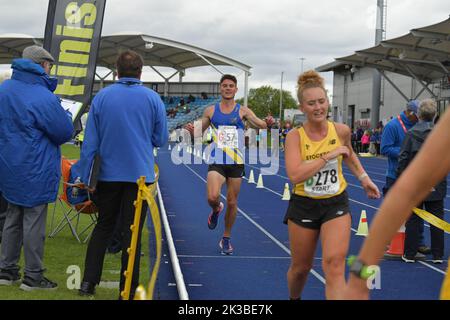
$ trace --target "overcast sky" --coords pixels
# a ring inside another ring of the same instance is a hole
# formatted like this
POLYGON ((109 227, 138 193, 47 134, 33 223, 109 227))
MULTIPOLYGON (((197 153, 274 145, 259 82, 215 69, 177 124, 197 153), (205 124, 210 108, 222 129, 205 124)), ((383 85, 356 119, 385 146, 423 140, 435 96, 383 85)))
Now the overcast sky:
MULTIPOLYGON (((373 46, 375 33, 376 0, 347 0, 343 1, 327 0, 308 1, 304 0, 166 0, 162 1, 142 0, 107 0, 102 35, 108 35, 125 31, 136 31, 193 45, 227 56, 251 66, 250 89, 268 84, 279 89, 281 72, 284 71, 284 88, 295 93, 296 79, 301 70, 301 58, 305 59, 303 65, 304 71, 331 62, 336 58, 351 54, 355 51, 373 46)), ((450 13, 450 2, 446 0, 388 0, 387 19, 387 39, 403 35, 412 29, 440 22, 448 18, 450 13)), ((29 34, 36 37, 43 37, 46 19, 48 0, 0 0, 1 5, 0 18, 0 33, 16 33, 29 34)), ((217 81, 220 75, 210 67, 187 69, 184 81, 217 81)), ((243 89, 243 76, 239 70, 219 67, 223 71, 236 73, 242 93, 243 89)), ((328 88, 332 89, 332 73, 324 73, 328 88)), ((145 80, 160 80, 153 71, 145 74, 145 80)))

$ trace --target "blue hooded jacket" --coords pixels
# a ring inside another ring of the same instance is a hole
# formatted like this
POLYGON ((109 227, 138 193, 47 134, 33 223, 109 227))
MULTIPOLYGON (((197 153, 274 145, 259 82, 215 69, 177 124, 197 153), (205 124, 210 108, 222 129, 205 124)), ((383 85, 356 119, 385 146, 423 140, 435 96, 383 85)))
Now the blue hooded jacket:
MULTIPOLYGON (((383 130, 381 141, 381 154, 388 157, 388 167, 387 171, 386 176, 395 180, 397 176, 396 172, 398 164, 398 159, 400 152, 401 147, 406 134, 402 126, 397 117, 387 123, 383 130)), ((403 111, 400 115, 402 121, 405 126, 406 130, 408 130, 413 127, 415 123, 411 122, 406 116, 406 115, 403 111)))
POLYGON ((49 77, 41 66, 28 59, 15 59, 12 65, 13 73, 11 79, 4 82, 0 87, 0 189, 8 202, 25 207, 32 207, 52 202, 56 200, 59 184, 61 155, 59 146, 72 138, 73 127, 70 115, 62 108, 58 97, 51 92, 56 88, 57 80, 49 77))
POLYGON ((140 176, 146 176, 146 183, 155 181, 153 147, 159 147, 167 143, 168 135, 165 106, 157 93, 142 85, 141 81, 135 78, 128 78, 122 77, 114 84, 99 91, 93 100, 87 122, 80 160, 71 169, 80 172, 81 181, 88 184, 93 161, 97 154, 100 158, 100 169, 97 179, 101 181, 118 182, 130 182, 135 183, 140 176))

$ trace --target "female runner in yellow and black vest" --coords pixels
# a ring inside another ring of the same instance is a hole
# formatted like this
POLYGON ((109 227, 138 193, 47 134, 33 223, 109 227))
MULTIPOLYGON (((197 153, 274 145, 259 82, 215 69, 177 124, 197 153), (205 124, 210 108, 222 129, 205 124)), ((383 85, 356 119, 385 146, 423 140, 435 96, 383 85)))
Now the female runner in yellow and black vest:
POLYGON ((345 286, 345 263, 351 231, 351 219, 346 188, 347 184, 342 171, 342 161, 344 161, 352 172, 360 181, 369 198, 379 198, 381 193, 365 172, 360 162, 351 147, 351 132, 349 127, 343 124, 334 123, 327 120, 329 105, 323 80, 314 70, 300 75, 298 82, 298 96, 300 109, 306 116, 306 120, 301 128, 291 131, 286 138, 286 169, 290 180, 295 186, 284 221, 288 226, 291 251, 291 264, 287 274, 290 299, 299 299, 312 265, 319 234, 322 242, 322 263, 326 281, 326 299, 339 299, 340 293, 345 286))

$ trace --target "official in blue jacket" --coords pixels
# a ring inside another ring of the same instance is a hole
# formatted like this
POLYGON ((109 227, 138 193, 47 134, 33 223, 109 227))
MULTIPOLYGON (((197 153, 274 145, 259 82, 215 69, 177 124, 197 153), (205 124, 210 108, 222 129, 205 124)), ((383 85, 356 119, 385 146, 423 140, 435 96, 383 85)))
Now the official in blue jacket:
MULTIPOLYGON (((94 295, 96 285, 100 282, 105 253, 119 215, 123 218, 122 234, 122 266, 120 282, 120 292, 124 289, 125 278, 122 273, 126 270, 128 259, 127 249, 131 239, 130 226, 133 222, 135 209, 133 203, 136 199, 138 188, 136 182, 140 176, 145 176, 147 184, 155 181, 153 148, 166 144, 168 136, 165 107, 158 94, 142 85, 140 80, 143 64, 142 56, 131 50, 120 53, 116 63, 119 80, 114 84, 100 91, 93 100, 89 113, 79 164, 74 167, 80 170, 82 182, 89 183, 92 164, 96 155, 100 157, 98 180, 96 191, 99 218, 89 243, 86 255, 84 277, 79 291, 80 295, 94 295)), ((138 285, 140 255, 136 254, 131 289, 131 299, 138 285)), ((136 253, 140 253, 140 237, 147 207, 143 205, 136 253)))
POLYGON ((6 218, 1 246, 0 273, 0 285, 9 285, 20 279, 18 263, 23 242, 25 261, 24 278, 21 286, 23 290, 46 289, 54 289, 57 285, 43 276, 44 268, 42 262, 44 246, 47 204, 56 201, 60 177, 60 164, 61 160, 60 145, 71 139, 73 131, 71 115, 62 108, 59 98, 53 94, 57 84, 57 80, 48 76, 54 60, 46 50, 38 46, 29 46, 23 52, 23 59, 15 59, 12 64, 13 73, 11 79, 4 82, 0 87, 0 189, 9 204, 6 218))
MULTIPOLYGON (((419 100, 410 100, 407 105, 406 110, 399 115, 388 122, 384 128, 381 141, 381 154, 387 156, 388 160, 388 167, 386 175, 386 183, 382 190, 384 197, 397 179, 397 173, 398 159, 403 141, 406 135, 407 131, 411 129, 416 124, 418 120, 417 116, 419 104, 419 100)), ((417 257, 419 259, 424 258, 423 254, 429 253, 432 250, 424 244, 423 231, 423 222, 420 227, 419 246, 417 257)))
POLYGON ((397 178, 396 172, 400 150, 407 131, 413 127, 418 120, 417 115, 417 110, 419 105, 419 101, 413 100, 408 102, 406 110, 386 124, 383 131, 381 141, 381 154, 388 158, 388 167, 386 175, 386 184, 383 190, 384 196, 397 178))

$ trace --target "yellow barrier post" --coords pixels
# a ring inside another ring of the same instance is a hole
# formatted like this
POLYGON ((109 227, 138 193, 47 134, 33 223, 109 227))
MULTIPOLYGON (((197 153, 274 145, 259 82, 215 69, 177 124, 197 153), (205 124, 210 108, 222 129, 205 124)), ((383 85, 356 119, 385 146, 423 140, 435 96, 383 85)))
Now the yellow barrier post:
POLYGON ((147 293, 141 284, 136 290, 134 300, 152 300, 155 285, 160 265, 162 253, 162 232, 160 215, 158 206, 155 200, 157 190, 156 186, 159 176, 159 168, 155 164, 155 182, 147 187, 145 183, 145 177, 141 177, 137 182, 138 186, 137 200, 134 202, 135 208, 135 213, 133 225, 130 227, 132 234, 130 246, 127 251, 129 255, 128 263, 126 271, 124 272, 125 280, 125 284, 124 289, 121 293, 121 297, 125 300, 129 300, 136 251, 138 237, 139 225, 141 214, 143 200, 147 201, 150 211, 155 231, 156 249, 156 258, 155 265, 151 274, 149 285, 147 293))
POLYGON ((121 297, 125 300, 129 300, 130 291, 131 287, 131 282, 134 268, 134 264, 136 252, 140 219, 142 208, 143 192, 146 188, 145 183, 145 177, 141 177, 137 182, 139 187, 137 195, 137 199, 134 204, 136 209, 135 210, 134 222, 130 227, 132 234, 130 247, 127 250, 128 256, 129 254, 127 269, 124 273, 125 279, 125 285, 124 289, 121 293, 121 297))

